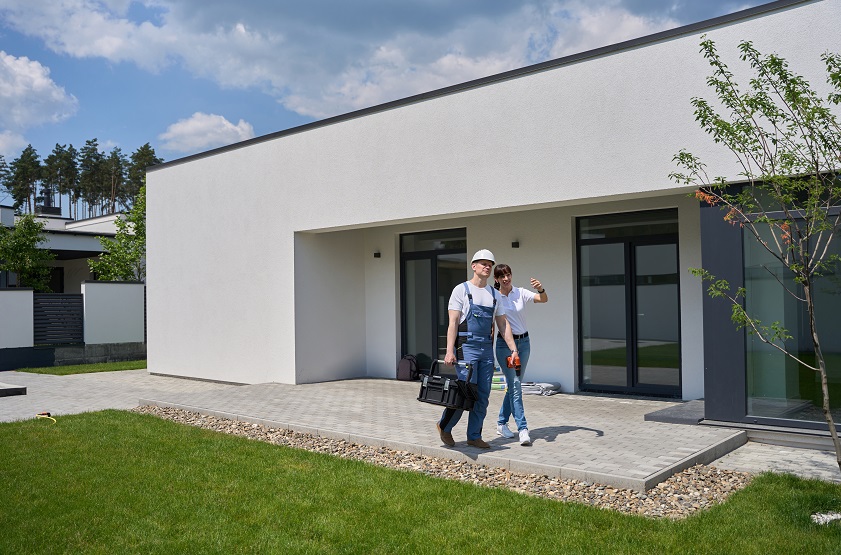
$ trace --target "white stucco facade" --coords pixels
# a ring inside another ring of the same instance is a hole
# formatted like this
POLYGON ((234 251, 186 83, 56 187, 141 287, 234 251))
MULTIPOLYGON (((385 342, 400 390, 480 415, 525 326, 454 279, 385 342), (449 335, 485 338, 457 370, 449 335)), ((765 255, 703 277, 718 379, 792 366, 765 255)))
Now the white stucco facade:
POLYGON ((566 63, 548 69, 354 117, 156 168, 147 175, 148 365, 150 372, 240 383, 301 383, 359 377, 392 378, 400 352, 400 299, 399 236, 403 233, 459 227, 467 228, 467 253, 486 247, 515 269, 517 278, 539 277, 551 294, 551 303, 529 309, 532 350, 529 379, 560 382, 565 391, 577 388, 576 217, 661 208, 678 208, 679 235, 682 396, 688 399, 703 397, 702 287, 685 270, 701 264, 698 204, 669 180, 673 155, 683 147, 702 157, 708 166, 735 178, 738 171, 727 151, 713 144, 695 123, 690 98, 710 95, 704 80, 711 70, 699 53, 700 35, 706 33, 733 68, 740 67, 736 44, 750 39, 760 51, 780 54, 816 87, 826 81, 820 54, 840 48, 836 23, 841 21, 841 1, 810 2, 566 63), (240 201, 222 204, 233 190, 240 201))
POLYGON ((33 305, 33 291, 29 289, 5 289, 0 292, 0 340, 0 349, 27 347, 33 347, 34 328, 33 305))
POLYGON ((89 345, 97 344, 140 343, 144 342, 144 293, 145 285, 141 283, 117 282, 100 282, 93 281, 80 284, 84 307, 84 342, 89 345))

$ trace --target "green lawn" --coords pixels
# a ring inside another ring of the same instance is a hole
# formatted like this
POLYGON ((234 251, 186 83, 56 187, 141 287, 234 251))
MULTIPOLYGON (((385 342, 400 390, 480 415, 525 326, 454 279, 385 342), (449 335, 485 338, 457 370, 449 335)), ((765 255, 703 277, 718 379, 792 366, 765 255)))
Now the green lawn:
POLYGON ((147 366, 147 360, 138 360, 134 361, 129 361, 89 364, 47 367, 37 368, 23 368, 16 370, 20 372, 26 372, 39 374, 66 375, 88 373, 130 370, 145 369, 147 366))
POLYGON ((509 553, 841 553, 841 525, 820 526, 810 523, 811 513, 841 510, 841 486, 784 476, 762 475, 721 506, 679 522, 651 519, 429 477, 240 438, 128 412, 106 411, 58 418, 55 424, 45 419, 0 424, 0 554, 99 553, 509 553))

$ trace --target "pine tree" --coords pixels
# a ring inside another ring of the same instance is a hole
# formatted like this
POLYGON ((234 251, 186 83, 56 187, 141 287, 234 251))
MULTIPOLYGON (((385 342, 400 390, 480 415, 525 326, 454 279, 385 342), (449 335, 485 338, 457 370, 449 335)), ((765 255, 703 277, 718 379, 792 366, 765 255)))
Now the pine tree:
POLYGON ((120 204, 127 209, 131 208, 132 201, 138 194, 140 190, 145 184, 146 169, 150 167, 162 163, 164 160, 156 155, 154 148, 153 149, 148 142, 131 154, 128 168, 126 185, 123 196, 119 200, 120 204))
POLYGON ((41 161, 34 147, 30 143, 22 152, 9 166, 10 174, 6 184, 15 202, 14 207, 19 209, 26 205, 26 212, 33 213, 37 195, 37 186, 41 178, 41 161))

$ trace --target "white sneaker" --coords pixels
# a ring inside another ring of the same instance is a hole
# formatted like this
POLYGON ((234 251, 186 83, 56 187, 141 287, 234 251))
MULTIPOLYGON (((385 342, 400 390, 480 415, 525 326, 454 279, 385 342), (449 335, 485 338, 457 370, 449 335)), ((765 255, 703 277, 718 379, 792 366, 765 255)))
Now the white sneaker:
POLYGON ((524 429, 519 431, 519 440, 521 445, 526 446, 531 445, 531 441, 528 429, 524 429))
POLYGON ((497 426, 497 434, 505 438, 514 438, 515 434, 509 429, 507 424, 501 424, 497 426))

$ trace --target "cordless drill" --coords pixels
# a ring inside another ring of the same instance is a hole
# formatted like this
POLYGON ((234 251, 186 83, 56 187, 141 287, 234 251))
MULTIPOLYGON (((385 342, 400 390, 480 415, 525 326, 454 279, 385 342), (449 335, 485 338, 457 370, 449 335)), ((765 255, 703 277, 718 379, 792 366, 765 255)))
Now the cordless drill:
POLYGON ((507 356, 507 366, 510 368, 515 368, 516 377, 520 377, 521 373, 521 364, 519 354, 514 356, 507 356))

